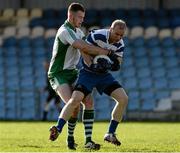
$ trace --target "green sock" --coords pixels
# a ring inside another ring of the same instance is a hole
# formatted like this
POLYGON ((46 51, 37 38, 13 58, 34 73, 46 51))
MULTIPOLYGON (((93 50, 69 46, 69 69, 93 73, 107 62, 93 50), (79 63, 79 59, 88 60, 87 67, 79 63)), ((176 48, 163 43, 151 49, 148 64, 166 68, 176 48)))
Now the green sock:
POLYGON ((84 110, 83 115, 83 121, 85 129, 86 143, 90 142, 91 141, 92 133, 94 118, 94 110, 84 110))

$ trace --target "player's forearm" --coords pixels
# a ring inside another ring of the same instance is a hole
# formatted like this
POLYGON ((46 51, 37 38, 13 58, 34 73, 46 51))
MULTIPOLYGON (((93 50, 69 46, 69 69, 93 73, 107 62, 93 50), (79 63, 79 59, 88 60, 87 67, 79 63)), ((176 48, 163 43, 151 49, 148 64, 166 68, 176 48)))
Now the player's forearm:
POLYGON ((83 52, 91 55, 106 55, 110 52, 108 50, 98 47, 92 45, 87 43, 88 42, 86 42, 82 40, 77 40, 72 44, 73 46, 74 47, 79 49, 83 52))
POLYGON ((108 50, 98 47, 91 45, 87 44, 89 45, 85 47, 82 51, 83 51, 88 54, 93 55, 106 55, 110 52, 108 50))

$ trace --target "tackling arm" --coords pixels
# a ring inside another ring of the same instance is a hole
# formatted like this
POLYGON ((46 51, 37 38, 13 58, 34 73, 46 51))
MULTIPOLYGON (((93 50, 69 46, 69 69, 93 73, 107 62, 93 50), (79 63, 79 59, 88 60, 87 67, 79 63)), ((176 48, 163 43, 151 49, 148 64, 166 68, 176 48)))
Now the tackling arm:
POLYGON ((87 54, 94 55, 108 55, 110 51, 99 47, 94 46, 89 44, 83 40, 78 39, 74 41, 72 45, 74 48, 78 48, 79 49, 83 52, 87 54))

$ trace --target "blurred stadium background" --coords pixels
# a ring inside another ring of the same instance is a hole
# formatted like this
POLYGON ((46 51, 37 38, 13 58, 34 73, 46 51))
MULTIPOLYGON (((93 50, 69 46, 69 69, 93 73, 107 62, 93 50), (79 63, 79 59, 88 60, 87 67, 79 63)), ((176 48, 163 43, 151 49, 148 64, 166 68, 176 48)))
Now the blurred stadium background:
MULTIPOLYGON (((129 102, 125 118, 127 120, 171 120, 175 121, 180 120, 180 0, 90 0, 82 1, 75 1, 82 3, 87 9, 84 24, 82 28, 85 33, 92 29, 108 27, 114 19, 119 18, 126 21, 128 28, 126 35, 124 39, 126 47, 124 55, 124 62, 121 71, 113 74, 121 83, 127 91, 129 98, 129 102)), ((43 67, 43 61, 49 60, 51 56, 54 37, 59 26, 63 23, 66 18, 66 13, 68 5, 74 1, 56 0, 4 0, 0 0, 0 120, 41 120, 43 107, 47 95, 39 91, 46 85, 46 73, 43 67)), ((114 104, 111 99, 105 96, 100 96, 95 93, 94 95, 96 115, 96 120, 109 120, 111 111, 114 104)), ((48 117, 49 120, 56 120, 58 115, 56 108, 52 107, 48 117)))

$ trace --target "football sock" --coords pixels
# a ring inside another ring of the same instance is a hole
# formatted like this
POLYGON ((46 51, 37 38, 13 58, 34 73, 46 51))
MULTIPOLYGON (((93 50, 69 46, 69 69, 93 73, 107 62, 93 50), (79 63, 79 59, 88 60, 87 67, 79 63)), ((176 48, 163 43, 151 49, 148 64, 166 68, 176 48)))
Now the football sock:
POLYGON ((111 120, 108 133, 115 133, 117 127, 119 123, 120 122, 114 121, 116 120, 111 120))
POLYGON ((68 141, 73 140, 74 140, 74 135, 73 137, 74 133, 74 130, 77 122, 77 118, 75 118, 71 117, 68 121, 68 141))
POLYGON ((56 126, 58 130, 59 134, 62 130, 62 129, 66 123, 66 122, 63 118, 59 118, 57 124, 57 126, 56 126))
POLYGON ((91 141, 92 133, 93 124, 94 120, 94 110, 84 110, 83 115, 83 121, 85 129, 86 143, 91 141))

